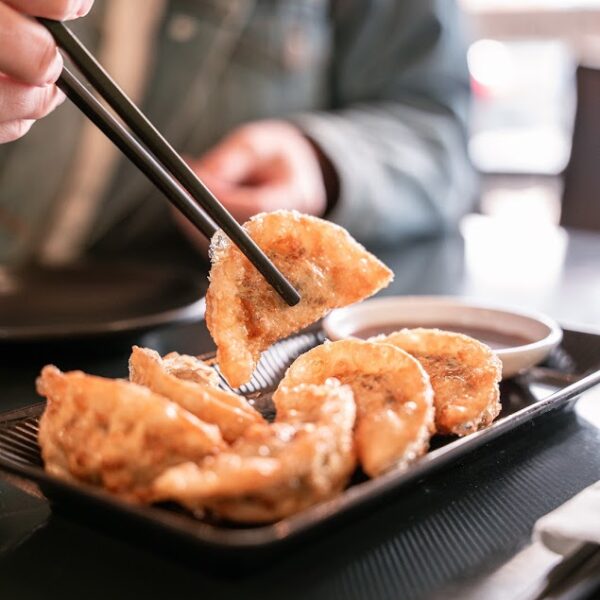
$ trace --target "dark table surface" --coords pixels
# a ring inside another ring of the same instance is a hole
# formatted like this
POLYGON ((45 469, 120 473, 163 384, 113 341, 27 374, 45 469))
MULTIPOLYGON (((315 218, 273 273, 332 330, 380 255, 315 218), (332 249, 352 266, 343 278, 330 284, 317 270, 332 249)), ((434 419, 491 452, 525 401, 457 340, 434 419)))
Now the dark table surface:
MULTIPOLYGON (((451 587, 453 597, 460 597, 460 584, 500 566, 528 542, 534 521, 600 478, 600 421, 588 405, 588 420, 576 412, 560 413, 500 441, 486 451, 456 465, 362 517, 248 572, 210 567, 200 555, 179 556, 145 547, 125 533, 107 533, 74 515, 51 511, 46 500, 26 493, 0 478, 0 598, 202 597, 213 598, 425 598, 451 587)), ((490 223, 473 221, 465 230, 465 236, 423 241, 398 249, 377 252, 397 274, 388 294, 459 294, 546 312, 565 322, 600 331, 600 234, 569 232, 568 239, 554 230, 539 233, 534 247, 504 226, 490 229, 490 223), (502 237, 508 250, 499 251, 496 242, 502 237)), ((131 339, 119 339, 100 343, 42 347, 0 348, 0 411, 36 403, 33 383, 40 366, 50 360, 64 369, 79 368, 101 375, 124 376, 131 339)), ((196 354, 212 348, 203 323, 157 330, 136 341, 164 352, 173 349, 196 354)))

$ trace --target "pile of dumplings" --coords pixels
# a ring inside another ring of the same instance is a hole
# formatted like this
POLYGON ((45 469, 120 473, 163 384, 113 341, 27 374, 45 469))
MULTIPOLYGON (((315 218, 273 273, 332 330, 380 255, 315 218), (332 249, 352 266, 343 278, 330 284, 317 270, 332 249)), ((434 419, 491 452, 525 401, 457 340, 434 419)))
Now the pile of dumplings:
MULTIPOLYGON (((299 356, 290 366, 272 396, 277 417, 270 423, 241 395, 222 387, 218 372, 197 358, 173 352, 163 357, 151 349, 134 347, 129 361, 130 381, 101 378, 78 371, 63 373, 52 365, 44 367, 36 386, 48 402, 40 423, 39 440, 46 471, 62 479, 101 487, 127 501, 146 504, 175 501, 199 516, 207 515, 239 523, 274 522, 341 493, 358 467, 371 478, 393 470, 406 469, 427 451, 432 434, 463 436, 488 426, 499 413, 500 361, 486 345, 464 335, 432 329, 413 329, 365 340, 351 339, 324 343, 299 356)), ((233 244, 220 232, 212 239, 210 284, 206 300, 206 322, 217 347, 219 372, 234 389, 249 381, 262 352, 279 340, 319 320, 332 309, 360 301, 387 286, 393 277, 390 270, 335 224, 294 212, 280 211, 256 216, 243 226, 302 295, 299 305, 287 307, 233 244)))

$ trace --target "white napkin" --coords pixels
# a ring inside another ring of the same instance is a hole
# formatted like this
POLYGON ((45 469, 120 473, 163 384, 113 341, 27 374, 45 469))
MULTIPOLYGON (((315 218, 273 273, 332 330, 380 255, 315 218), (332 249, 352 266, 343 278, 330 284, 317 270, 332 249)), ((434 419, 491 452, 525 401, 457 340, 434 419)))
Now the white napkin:
POLYGON ((542 543, 551 551, 564 556, 571 553, 584 543, 591 543, 600 544, 600 481, 584 490, 561 506, 537 521, 534 528, 533 539, 542 543))
POLYGON ((544 587, 551 573, 565 558, 585 543, 600 543, 600 481, 584 490, 561 506, 537 521, 534 527, 532 543, 495 571, 467 583, 460 583, 451 589, 446 589, 438 596, 434 596, 434 600, 441 600, 450 597, 458 597, 462 600, 504 600, 508 598, 515 600, 527 600, 535 597, 544 587))

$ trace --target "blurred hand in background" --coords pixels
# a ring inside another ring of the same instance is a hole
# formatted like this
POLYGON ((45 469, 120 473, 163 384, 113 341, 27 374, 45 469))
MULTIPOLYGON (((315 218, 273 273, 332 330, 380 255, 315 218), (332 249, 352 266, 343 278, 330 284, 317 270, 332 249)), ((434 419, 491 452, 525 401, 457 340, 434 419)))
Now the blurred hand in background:
POLYGON ((191 164, 192 168, 218 198, 239 221, 243 222, 256 213, 281 209, 295 209, 304 213, 320 216, 325 212, 327 200, 323 176, 316 151, 304 134, 292 124, 282 121, 269 120, 256 122, 237 128, 216 146, 191 164))
POLYGON ((93 0, 2 0, 0 4, 0 143, 12 141, 24 135, 36 120, 46 116, 64 100, 64 95, 54 84, 61 72, 63 64, 62 59, 51 36, 44 28, 29 17, 38 16, 61 20, 73 19, 87 14, 93 4, 93 0))

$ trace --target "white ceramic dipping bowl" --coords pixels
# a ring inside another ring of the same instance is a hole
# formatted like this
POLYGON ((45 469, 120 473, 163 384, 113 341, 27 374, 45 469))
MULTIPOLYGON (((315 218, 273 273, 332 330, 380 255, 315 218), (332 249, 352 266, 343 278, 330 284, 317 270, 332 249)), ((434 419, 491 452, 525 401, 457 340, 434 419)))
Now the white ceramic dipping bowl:
POLYGON ((436 296, 389 296, 369 300, 331 312, 323 321, 323 327, 328 339, 333 340, 362 336, 356 334, 368 329, 373 336, 376 331, 385 332, 390 326, 407 327, 443 327, 469 334, 493 346, 503 365, 503 377, 508 378, 516 375, 543 361, 562 339, 562 331, 559 325, 549 317, 539 314, 484 304, 465 298, 436 296), (489 342, 495 338, 515 341, 497 345, 489 342), (486 340, 486 332, 491 333, 486 340))

